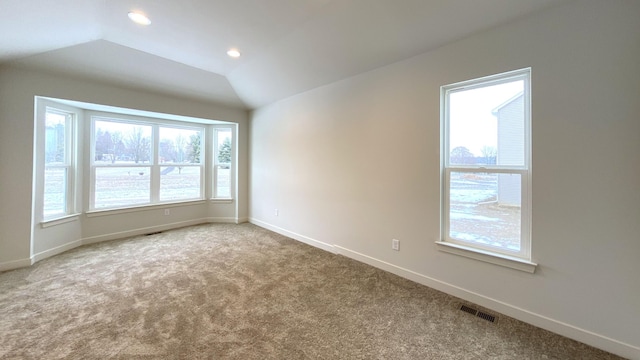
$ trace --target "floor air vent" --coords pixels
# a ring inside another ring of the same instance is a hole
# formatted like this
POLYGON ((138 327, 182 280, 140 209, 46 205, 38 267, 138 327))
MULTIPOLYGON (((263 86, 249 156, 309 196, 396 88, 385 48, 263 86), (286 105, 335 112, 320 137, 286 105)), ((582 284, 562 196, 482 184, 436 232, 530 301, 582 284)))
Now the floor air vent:
POLYGON ((481 318, 490 322, 495 322, 496 318, 495 316, 481 311, 479 311, 471 307, 465 305, 461 305, 460 310, 468 313, 481 318))
POLYGON ((479 311, 476 316, 488 321, 493 322, 491 323, 495 322, 495 316, 479 311))
POLYGON ((469 313, 473 315, 475 315, 477 314, 477 310, 474 309, 465 305, 462 305, 459 309, 465 312, 469 313))

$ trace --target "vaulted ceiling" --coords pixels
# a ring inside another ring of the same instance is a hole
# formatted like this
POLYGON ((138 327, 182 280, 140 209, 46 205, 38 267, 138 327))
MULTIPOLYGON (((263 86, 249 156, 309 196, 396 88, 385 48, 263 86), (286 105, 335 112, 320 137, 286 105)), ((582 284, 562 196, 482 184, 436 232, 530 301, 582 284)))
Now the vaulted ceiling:
POLYGON ((120 85, 221 103, 235 107, 256 108, 301 92, 416 55, 472 34, 525 16, 566 0, 178 0, 0 0, 0 62, 120 85), (151 25, 145 27, 131 22, 126 14, 133 9, 142 12, 152 20, 151 25), (243 55, 236 59, 227 57, 226 50, 237 47, 243 55))

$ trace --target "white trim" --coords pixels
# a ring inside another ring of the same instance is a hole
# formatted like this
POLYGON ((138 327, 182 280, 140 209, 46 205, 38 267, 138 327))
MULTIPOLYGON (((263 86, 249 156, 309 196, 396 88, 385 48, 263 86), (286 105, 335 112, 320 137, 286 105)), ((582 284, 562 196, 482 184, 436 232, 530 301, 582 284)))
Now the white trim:
POLYGON ((612 353, 628 358, 640 358, 640 348, 577 327, 503 302, 421 274, 371 257, 333 244, 338 254, 389 272, 429 287, 471 302, 527 323, 612 353))
POLYGON ((484 87, 497 85, 513 81, 521 78, 525 75, 531 73, 531 67, 508 71, 470 80, 466 80, 444 86, 448 91, 454 92, 484 87))
POLYGON ((248 218, 222 217, 213 217, 191 220, 135 229, 79 239, 45 251, 35 254, 29 259, 18 260, 4 263, 0 263, 0 271, 6 271, 29 266, 37 262, 75 248, 80 246, 112 240, 122 239, 130 237, 154 232, 171 230, 183 227, 208 223, 230 223, 237 224, 247 222, 248 218))
POLYGON ((187 206, 191 206, 205 204, 206 200, 200 199, 195 200, 189 200, 178 202, 158 203, 141 205, 139 206, 134 206, 123 208, 98 209, 87 211, 85 213, 87 217, 93 217, 113 215, 133 212, 146 211, 175 207, 187 206))
POLYGON ((62 224, 71 222, 76 221, 78 220, 81 214, 72 214, 60 217, 54 219, 46 220, 41 221, 40 224, 41 228, 46 228, 59 225, 62 224))
POLYGON ((212 198, 208 200, 211 203, 218 203, 229 204, 234 202, 234 199, 232 198, 212 198))
MULTIPOLYGON (((334 254, 341 255, 375 267, 429 287, 463 299, 519 320, 561 335, 627 358, 640 358, 640 348, 573 326, 485 296, 464 289, 453 285, 351 250, 337 245, 328 244, 281 228, 253 218, 237 218, 235 222, 246 222, 247 220, 253 224, 334 254)), ((0 263, 0 272, 31 266, 35 262, 82 245, 123 238, 159 231, 163 231, 186 226, 215 222, 219 220, 233 218, 207 218, 173 223, 85 238, 36 254, 32 258, 0 263)))
POLYGON ((249 217, 238 217, 240 218, 236 218, 236 222, 237 224, 246 223, 250 221, 249 217))
POLYGON ((120 239, 155 232, 164 231, 183 227, 208 223, 207 219, 196 219, 192 220, 184 221, 141 228, 101 235, 85 238, 84 237, 81 244, 89 244, 98 243, 104 241, 120 239))
POLYGON ((249 222, 253 224, 283 235, 307 244, 335 254, 337 253, 334 245, 310 238, 305 236, 276 226, 254 218, 249 217, 249 222))
POLYGON ((49 101, 37 96, 34 100, 34 128, 33 181, 32 192, 33 196, 32 209, 32 228, 39 223, 67 216, 76 213, 78 197, 77 191, 79 171, 77 144, 76 134, 79 126, 79 119, 81 115, 81 110, 49 101), (47 165, 45 160, 46 140, 46 120, 49 113, 65 116, 65 139, 64 143, 65 153, 64 163, 56 165, 47 165), (66 170, 65 183, 65 196, 64 211, 55 214, 47 219, 44 214, 44 204, 45 176, 47 167, 66 170))
POLYGON ((212 125, 212 158, 211 162, 212 168, 211 174, 212 178, 211 182, 212 188, 211 193, 212 199, 228 200, 230 198, 218 198, 218 172, 220 164, 218 157, 219 144, 218 133, 230 131, 231 151, 229 190, 231 197, 236 196, 236 179, 237 169, 236 171, 237 163, 236 158, 237 150, 236 152, 237 136, 237 126, 231 124, 227 125, 212 125))
POLYGON ((438 250, 449 253, 486 262, 526 272, 531 273, 535 272, 537 264, 529 261, 497 253, 481 250, 482 249, 468 247, 450 242, 436 241, 436 245, 438 246, 438 250))
POLYGON ((206 220, 210 223, 232 223, 237 224, 237 218, 233 217, 210 217, 206 220))
POLYGON ((32 263, 31 259, 27 258, 23 259, 5 262, 4 263, 0 263, 0 272, 8 271, 17 269, 31 266, 33 264, 32 263))
POLYGON ((440 91, 440 136, 441 140, 440 157, 440 172, 441 180, 440 203, 440 238, 439 245, 462 245, 449 247, 439 246, 440 250, 529 272, 535 272, 535 264, 531 262, 531 231, 532 203, 531 191, 532 187, 531 156, 531 109, 530 102, 531 92, 530 87, 531 67, 441 86, 440 91), (451 139, 450 95, 459 92, 488 87, 515 81, 523 81, 523 91, 511 99, 523 96, 524 106, 524 125, 523 164, 518 166, 508 166, 496 164, 451 164, 451 139), (451 237, 450 231, 451 221, 451 172, 469 172, 504 173, 521 174, 520 235, 520 249, 514 257, 510 251, 451 237), (502 261, 513 257, 523 260, 526 266, 521 266, 521 261, 502 261))
POLYGON ((635 359, 640 359, 640 348, 602 335, 597 334, 592 332, 509 304, 418 273, 378 259, 356 252, 334 244, 328 244, 287 230, 250 217, 251 223, 335 254, 344 256, 394 274, 434 289, 476 304, 499 313, 572 339, 626 358, 635 359))
POLYGON ((39 261, 59 254, 83 245, 83 240, 79 239, 56 247, 51 249, 46 250, 31 256, 31 265, 39 261))
POLYGON ((155 112, 142 110, 118 107, 63 99, 48 97, 38 97, 58 103, 78 108, 97 112, 110 113, 127 116, 131 116, 151 118, 155 118, 164 120, 194 123, 207 125, 214 124, 236 124, 233 122, 201 118, 172 114, 155 112))
MULTIPOLYGON (((162 203, 161 198, 161 168, 170 166, 179 167, 191 167, 200 169, 200 186, 199 197, 195 198, 178 199, 174 201, 204 200, 206 191, 206 173, 208 169, 206 165, 207 158, 206 154, 202 149, 206 149, 206 142, 207 126, 203 124, 182 123, 174 121, 118 114, 91 111, 87 113, 91 129, 87 153, 90 154, 89 168, 90 176, 90 196, 89 207, 90 211, 98 211, 104 209, 96 206, 95 192, 96 188, 96 170, 108 168, 149 168, 149 201, 141 205, 153 205, 162 203), (95 153, 96 147, 96 122, 114 123, 149 128, 151 141, 150 147, 151 155, 147 162, 137 163, 109 163, 97 162, 95 153), (196 132, 200 135, 201 142, 201 163, 160 163, 159 159, 160 149, 160 133, 161 129, 175 129, 196 132)), ((127 204, 123 206, 109 207, 109 209, 116 209, 126 207, 136 207, 138 204, 127 204)))

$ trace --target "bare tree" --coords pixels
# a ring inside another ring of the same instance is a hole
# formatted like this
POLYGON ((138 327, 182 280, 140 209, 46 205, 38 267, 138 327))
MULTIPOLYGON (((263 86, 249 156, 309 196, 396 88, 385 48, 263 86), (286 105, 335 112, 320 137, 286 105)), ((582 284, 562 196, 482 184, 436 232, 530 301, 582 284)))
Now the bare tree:
POLYGON ((460 146, 452 149, 450 156, 450 162, 453 164, 471 164, 475 162, 475 158, 472 152, 467 148, 463 146, 460 146))
POLYGON ((481 148, 482 157, 483 155, 486 164, 496 164, 497 150, 497 148, 492 146, 486 146, 486 145, 481 148))
POLYGON ((140 162, 148 161, 150 157, 151 143, 150 138, 144 135, 144 129, 140 126, 135 126, 132 130, 128 137, 125 141, 125 145, 131 157, 132 157, 136 164, 140 162))
POLYGON ((121 132, 117 131, 115 132, 105 131, 100 128, 98 128, 95 135, 95 160, 100 160, 109 161, 113 164, 125 151, 125 146, 122 139, 123 139, 121 132))

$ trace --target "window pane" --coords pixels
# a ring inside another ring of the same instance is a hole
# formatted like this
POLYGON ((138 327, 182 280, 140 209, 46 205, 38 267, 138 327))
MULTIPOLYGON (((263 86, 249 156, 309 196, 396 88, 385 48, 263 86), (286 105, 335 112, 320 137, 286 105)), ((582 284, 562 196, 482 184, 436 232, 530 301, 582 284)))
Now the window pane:
POLYGON ((160 140, 159 145, 159 163, 185 163, 200 164, 202 159, 201 154, 202 134, 201 130, 182 129, 166 127, 161 127, 159 131, 160 140))
POLYGON ((45 218, 55 215, 66 214, 67 211, 66 206, 67 172, 67 168, 53 167, 46 167, 44 174, 44 206, 43 214, 45 218))
POLYGON ((525 139, 524 126, 525 122, 524 99, 524 80, 518 80, 510 82, 466 90, 455 91, 449 94, 449 153, 451 165, 487 164, 510 165, 522 166, 526 163, 524 157, 525 139))
POLYGON ((164 167, 161 167, 160 184, 160 201, 164 201, 190 199, 196 199, 201 198, 200 182, 201 178, 201 168, 197 166, 168 166, 164 167))
POLYGON ((94 150, 94 161, 99 164, 101 163, 112 164, 137 164, 150 163, 152 159, 152 126, 123 123, 102 120, 100 121, 95 121, 94 132, 95 139, 94 150))
POLYGON ((99 167, 95 169, 95 208, 107 208, 149 203, 150 201, 150 167, 99 167))
POLYGON ((45 118, 45 164, 65 164, 67 160, 66 151, 66 130, 65 130, 67 115, 47 111, 45 118))
POLYGON ((449 218, 449 238, 482 246, 495 248, 501 251, 507 251, 520 252, 521 222, 521 174, 501 174, 458 172, 451 172, 450 179, 449 218))
POLYGON ((216 129, 215 134, 216 138, 215 161, 216 165, 215 178, 215 197, 224 198, 231 198, 231 176, 232 134, 231 129, 216 129))
POLYGON ((68 136, 71 124, 71 115, 67 113, 53 109, 47 108, 45 114, 44 161, 45 165, 44 170, 43 207, 43 219, 50 219, 56 216, 66 215, 68 212, 68 189, 70 157, 69 140, 68 136))
POLYGON ((230 180, 231 174, 231 168, 227 165, 217 166, 216 179, 216 196, 222 198, 231 198, 231 184, 230 180))

